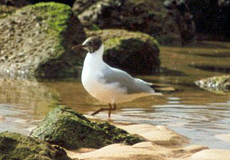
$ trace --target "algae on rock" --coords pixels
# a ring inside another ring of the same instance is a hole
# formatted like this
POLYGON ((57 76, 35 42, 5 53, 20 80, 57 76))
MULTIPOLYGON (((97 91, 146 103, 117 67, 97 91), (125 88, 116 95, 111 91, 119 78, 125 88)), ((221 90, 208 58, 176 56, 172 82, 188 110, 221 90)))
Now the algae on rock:
POLYGON ((50 2, 48 3, 39 3, 34 5, 30 5, 18 10, 10 16, 0 20, 0 30, 1 34, 0 41, 1 52, 0 59, 1 64, 0 69, 1 74, 5 75, 35 77, 44 77, 48 78, 65 77, 78 74, 78 66, 82 64, 83 59, 81 55, 72 51, 71 49, 73 45, 80 44, 85 38, 85 33, 81 24, 77 18, 73 15, 70 6, 58 3, 50 2))
POLYGON ((67 149, 76 149, 82 147, 95 148, 99 148, 109 144, 115 143, 119 143, 134 144, 142 141, 140 138, 129 134, 125 131, 109 124, 110 123, 100 123, 92 122, 82 115, 67 107, 63 106, 59 106, 52 111, 51 111, 45 119, 32 131, 30 135, 32 136, 48 142, 52 144, 56 144, 61 146, 67 149))
POLYGON ((105 48, 104 59, 107 63, 113 67, 119 68, 133 74, 151 74, 159 72, 160 68, 159 49, 159 45, 156 39, 146 34, 138 32, 132 32, 124 30, 114 29, 106 29, 108 30, 91 31, 87 31, 87 36, 99 36, 104 42, 105 48))
POLYGON ((222 76, 218 76, 205 79, 200 80, 195 82, 195 84, 199 86, 199 87, 215 93, 223 94, 230 93, 230 75, 226 75, 222 76))
POLYGON ((23 135, 16 133, 7 132, 3 132, 1 133, 0 134, 0 160, 71 160, 67 155, 65 151, 59 147, 54 147, 52 146, 48 143, 41 140, 36 139, 23 135))

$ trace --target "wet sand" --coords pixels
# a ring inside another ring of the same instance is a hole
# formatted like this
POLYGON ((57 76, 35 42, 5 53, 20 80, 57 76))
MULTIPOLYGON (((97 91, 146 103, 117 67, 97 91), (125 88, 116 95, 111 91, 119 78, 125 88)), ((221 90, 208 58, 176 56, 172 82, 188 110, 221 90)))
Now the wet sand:
POLYGON ((181 160, 179 159, 186 160, 230 160, 230 150, 224 149, 209 149, 207 146, 191 144, 188 138, 184 136, 180 135, 164 126, 156 126, 144 124, 135 124, 125 125, 117 124, 117 126, 127 131, 132 134, 136 134, 144 138, 146 141, 138 143, 134 145, 130 146, 123 144, 114 144, 98 149, 94 149, 84 148, 74 151, 67 151, 68 155, 75 160, 128 160, 181 160))
POLYGON ((0 116, 0 122, 5 120, 5 117, 1 115, 0 116))

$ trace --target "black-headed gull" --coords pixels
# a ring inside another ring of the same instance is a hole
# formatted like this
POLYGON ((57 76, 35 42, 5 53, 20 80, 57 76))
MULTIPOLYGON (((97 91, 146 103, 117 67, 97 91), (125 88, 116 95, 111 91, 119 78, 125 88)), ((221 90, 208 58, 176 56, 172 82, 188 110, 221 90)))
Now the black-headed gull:
POLYGON ((96 37, 90 37, 83 42, 82 45, 78 45, 72 48, 74 49, 79 48, 85 48, 88 52, 85 58, 83 68, 81 79, 83 85, 87 92, 95 98, 101 101, 109 104, 109 108, 102 108, 92 114, 93 116, 101 111, 107 110, 109 111, 108 116, 110 117, 112 110, 116 110, 116 103, 128 102, 140 97, 148 96, 153 95, 161 95, 161 93, 157 93, 154 89, 151 88, 152 83, 149 83, 137 78, 134 78, 130 75, 124 71, 110 66, 103 61, 104 46, 100 38, 96 37))

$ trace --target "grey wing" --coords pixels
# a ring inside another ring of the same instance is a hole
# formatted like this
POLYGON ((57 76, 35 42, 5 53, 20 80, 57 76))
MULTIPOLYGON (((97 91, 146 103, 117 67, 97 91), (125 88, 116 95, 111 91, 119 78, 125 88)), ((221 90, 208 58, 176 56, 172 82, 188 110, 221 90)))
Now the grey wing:
POLYGON ((143 93, 151 93, 155 91, 150 88, 151 83, 146 82, 140 79, 133 78, 132 76, 125 72, 121 70, 114 68, 105 68, 107 69, 103 70, 103 76, 101 77, 105 83, 118 83, 119 85, 119 87, 126 89, 126 90, 128 94, 143 93))

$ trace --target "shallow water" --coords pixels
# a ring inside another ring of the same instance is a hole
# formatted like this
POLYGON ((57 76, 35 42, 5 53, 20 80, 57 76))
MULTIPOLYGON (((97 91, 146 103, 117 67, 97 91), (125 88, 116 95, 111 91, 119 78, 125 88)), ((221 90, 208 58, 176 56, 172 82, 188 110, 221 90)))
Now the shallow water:
MULTIPOLYGON (((230 95, 220 95, 200 89, 194 85, 194 81, 204 78, 220 75, 230 74, 230 43, 210 42, 204 42, 197 45, 183 48, 179 47, 165 46, 161 48, 162 72, 160 75, 150 76, 138 76, 147 81, 175 87, 179 91, 168 94, 164 94, 164 96, 152 97, 146 97, 135 100, 131 102, 118 105, 118 110, 112 113, 112 121, 119 122, 127 122, 144 123, 156 125, 165 125, 179 133, 190 138, 193 143, 208 145, 211 148, 225 148, 230 149, 230 144, 213 137, 216 135, 230 133, 230 95)), ((88 95, 82 86, 79 79, 68 80, 64 81, 54 81, 38 82, 34 80, 22 80, 0 79, 0 132, 5 130, 28 134, 32 128, 36 126, 39 122, 52 108, 51 104, 58 101, 71 107, 80 112, 88 115, 100 107, 104 105, 88 95)), ((102 112, 95 117, 107 121, 107 112, 102 112)))

